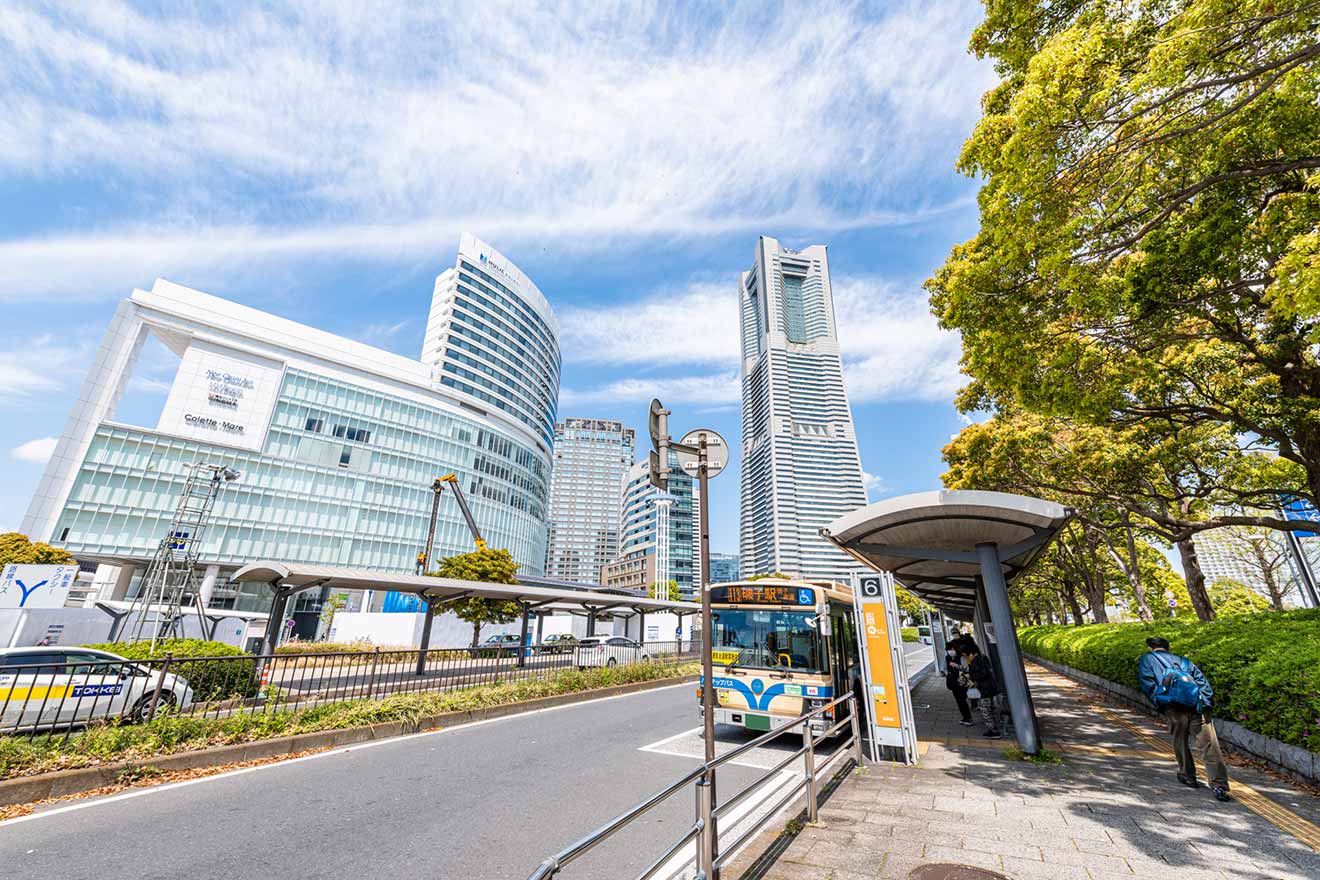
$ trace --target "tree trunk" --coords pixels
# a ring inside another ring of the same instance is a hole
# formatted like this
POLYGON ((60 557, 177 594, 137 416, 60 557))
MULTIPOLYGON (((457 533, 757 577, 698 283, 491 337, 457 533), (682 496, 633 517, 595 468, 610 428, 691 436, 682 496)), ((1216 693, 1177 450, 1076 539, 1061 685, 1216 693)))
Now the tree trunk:
POLYGON ((480 634, 482 628, 482 624, 479 620, 472 623, 473 631, 471 647, 475 648, 478 647, 480 634))
POLYGON ((1153 613, 1148 603, 1144 587, 1141 581, 1139 564, 1134 532, 1130 524, 1130 517, 1125 516, 1125 533, 1126 539, 1128 564, 1124 567, 1133 590, 1138 609, 1140 619, 1148 622, 1153 620, 1153 613))
POLYGON ((1183 568, 1186 584, 1195 612, 1200 620, 1206 621, 1215 619, 1215 613, 1206 589, 1204 573, 1201 568, 1193 539, 1190 536, 1176 542, 1183 568))
POLYGON ((1084 621, 1083 617, 1083 613, 1077 598, 1073 582, 1065 577, 1064 582, 1064 597, 1069 609, 1073 616, 1073 623, 1078 626, 1083 625, 1084 621))
POLYGON ((1284 609, 1282 588, 1278 581, 1273 570, 1266 568, 1263 571, 1265 584, 1268 592, 1272 607, 1277 611, 1283 611, 1284 609))

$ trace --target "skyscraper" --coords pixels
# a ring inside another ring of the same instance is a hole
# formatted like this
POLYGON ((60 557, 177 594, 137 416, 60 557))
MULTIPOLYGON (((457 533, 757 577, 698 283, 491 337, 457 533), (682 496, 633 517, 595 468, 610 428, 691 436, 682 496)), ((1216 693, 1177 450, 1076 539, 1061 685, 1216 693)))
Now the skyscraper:
POLYGON ((818 536, 818 529, 840 516, 867 503, 852 419, 843 380, 826 247, 817 244, 797 252, 781 246, 777 240, 763 236, 757 242, 755 265, 740 278, 742 377, 742 456, 740 499, 740 567, 742 577, 775 571, 816 579, 843 579, 857 566, 818 536))
POLYGON ((602 568, 600 583, 607 586, 629 589, 645 589, 657 582, 674 580, 684 597, 694 596, 696 570, 699 557, 699 536, 694 525, 700 509, 693 479, 677 466, 677 459, 672 453, 667 497, 649 484, 647 462, 638 462, 629 469, 622 485, 622 520, 618 558, 602 568), (667 529, 661 530, 661 520, 667 521, 667 529))
POLYGON ((711 552, 710 557, 710 569, 709 582, 714 583, 720 583, 731 582, 739 580, 739 558, 737 554, 725 554, 711 552))
POLYGON ((618 554, 621 514, 620 491, 625 475, 635 459, 635 431, 615 421, 568 417, 554 426, 554 458, 550 494, 546 572, 547 577, 592 583, 598 582, 602 565, 615 559, 618 554))

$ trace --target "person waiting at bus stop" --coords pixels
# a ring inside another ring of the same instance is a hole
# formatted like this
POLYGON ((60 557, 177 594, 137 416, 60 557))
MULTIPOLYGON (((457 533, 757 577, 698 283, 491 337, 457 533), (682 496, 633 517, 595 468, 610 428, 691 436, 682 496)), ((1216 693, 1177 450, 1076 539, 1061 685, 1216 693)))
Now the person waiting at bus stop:
POLYGON ((963 655, 967 673, 973 685, 967 692, 967 698, 976 700, 981 717, 987 728, 983 735, 987 738, 993 739, 1001 737, 999 714, 995 698, 1000 693, 992 664, 986 656, 980 653, 977 645, 969 639, 962 642, 959 649, 963 655))
POLYGON ((958 649, 961 642, 961 637, 948 643, 945 661, 945 672, 946 688, 951 691, 961 716, 960 723, 964 726, 971 726, 973 722, 967 698, 967 688, 961 681, 965 671, 962 667, 958 649))

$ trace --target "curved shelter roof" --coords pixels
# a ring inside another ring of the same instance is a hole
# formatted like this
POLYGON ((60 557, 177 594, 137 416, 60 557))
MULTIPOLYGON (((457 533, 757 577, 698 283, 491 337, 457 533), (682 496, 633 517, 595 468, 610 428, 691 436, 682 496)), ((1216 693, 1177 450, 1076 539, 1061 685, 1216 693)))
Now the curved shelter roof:
POLYGON ((891 572, 898 581, 930 604, 955 617, 968 618, 976 601, 976 581, 981 571, 977 545, 994 543, 1006 583, 1010 583, 1027 568, 1073 513, 1055 502, 1008 493, 965 490, 939 490, 886 499, 844 515, 820 531, 822 536, 871 568, 891 572))
POLYGON ((544 587, 519 584, 508 585, 406 574, 288 562, 260 561, 243 566, 232 576, 231 580, 262 582, 293 592, 323 587, 345 590, 384 590, 409 593, 440 600, 470 597, 517 601, 551 609, 598 609, 621 608, 644 613, 667 611, 685 614, 700 612, 700 605, 604 591, 544 587))

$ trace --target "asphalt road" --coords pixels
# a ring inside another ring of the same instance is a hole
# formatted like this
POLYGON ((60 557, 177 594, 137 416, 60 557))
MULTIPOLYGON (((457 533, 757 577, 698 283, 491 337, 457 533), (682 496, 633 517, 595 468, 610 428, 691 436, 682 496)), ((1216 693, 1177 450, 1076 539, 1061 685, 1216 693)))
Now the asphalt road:
MULTIPOLYGON (((484 880, 525 879, 541 860, 690 770, 697 762, 683 745, 698 722, 693 686, 683 685, 372 744, 191 782, 80 802, 0 825, 0 864, 6 877, 95 877, 99 880, 166 878, 412 878, 484 880)), ((634 876, 690 827, 694 805, 687 789, 578 862, 564 877, 609 880, 634 876)), ((721 768, 720 793, 725 798, 757 778, 773 761, 762 758, 721 768)), ((730 747, 748 734, 723 730, 730 747)))

